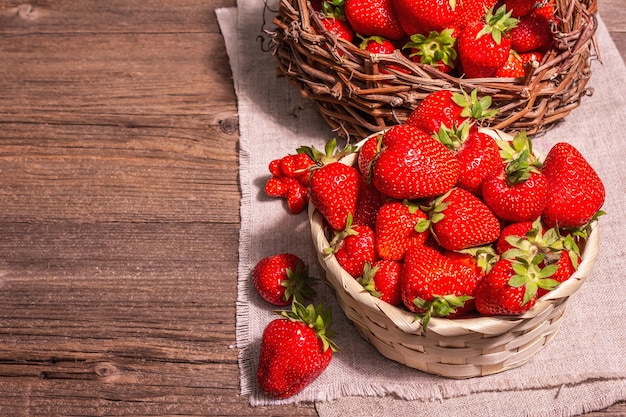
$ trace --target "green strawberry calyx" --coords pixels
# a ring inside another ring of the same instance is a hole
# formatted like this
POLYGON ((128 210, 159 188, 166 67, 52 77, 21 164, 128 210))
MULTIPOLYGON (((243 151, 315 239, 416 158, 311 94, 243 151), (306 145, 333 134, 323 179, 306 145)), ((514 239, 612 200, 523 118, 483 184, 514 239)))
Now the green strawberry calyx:
POLYGON ((380 298, 383 294, 377 290, 376 291, 374 278, 379 269, 379 266, 373 266, 368 262, 366 262, 364 268, 363 274, 361 277, 357 278, 357 282, 362 285, 364 289, 368 291, 373 297, 380 298))
POLYGON ((512 141, 500 140, 495 140, 500 149, 500 155, 505 166, 506 183, 510 186, 523 182, 530 178, 531 174, 540 172, 541 162, 533 152, 531 139, 527 135, 525 131, 521 131, 515 135, 512 141))
POLYGON ((416 320, 422 319, 422 330, 425 332, 432 317, 446 317, 456 312, 458 308, 462 308, 466 302, 474 297, 467 295, 462 295, 458 296, 453 294, 443 295, 433 295, 432 299, 428 301, 418 297, 412 300, 416 307, 424 312, 417 315, 416 320))
POLYGON ((465 90, 462 89, 458 92, 453 94, 452 99, 454 103, 463 108, 461 116, 473 119, 474 120, 483 120, 493 118, 499 111, 495 109, 491 109, 492 101, 491 96, 487 95, 480 97, 478 95, 478 89, 473 89, 468 96, 465 90))
POLYGON ((428 65, 435 66, 442 63, 451 68, 454 68, 454 62, 457 57, 457 52, 455 48, 456 39, 453 35, 453 29, 445 29, 440 32, 432 31, 426 36, 422 34, 415 34, 410 36, 410 40, 401 49, 411 49, 414 51, 408 56, 411 58, 418 56, 420 57, 420 63, 428 65))
POLYGON ((506 5, 502 5, 494 13, 493 8, 487 11, 484 19, 485 23, 482 29, 476 34, 476 39, 486 35, 491 35, 495 43, 499 45, 501 42, 502 36, 506 34, 520 23, 518 19, 511 17, 512 11, 506 11, 506 5))
POLYGON ((329 18, 333 18, 341 20, 346 21, 345 10, 345 0, 325 0, 321 2, 322 4, 322 12, 325 17, 329 18))
POLYGON ((295 270, 288 268, 286 269, 287 279, 280 284, 285 287, 284 298, 286 302, 292 295, 294 299, 301 302, 306 299, 312 299, 316 293, 312 285, 317 280, 313 277, 309 276, 309 271, 308 266, 301 263, 297 263, 295 270))
MULTIPOLYGON (((314 161, 316 166, 320 167, 327 164, 337 162, 344 157, 356 151, 356 146, 348 144, 342 149, 338 151, 337 146, 337 140, 333 138, 326 143, 323 152, 311 146, 302 146, 297 149, 297 153, 303 153, 310 157, 314 161)), ((314 169, 315 165, 311 168, 314 169)))
POLYGON ((346 220, 346 225, 344 229, 340 231, 335 231, 333 239, 329 243, 329 247, 325 247, 323 251, 325 255, 331 255, 337 252, 341 245, 344 240, 349 236, 357 236, 359 235, 358 231, 353 228, 353 217, 351 213, 348 213, 346 220))
POLYGON ((510 261, 512 268, 515 273, 508 281, 508 285, 515 288, 524 287, 524 294, 520 305, 523 306, 534 298, 539 288, 550 291, 556 288, 560 282, 550 278, 558 269, 558 265, 552 264, 542 268, 538 265, 543 261, 544 257, 542 253, 539 253, 529 261, 525 258, 521 257, 510 261))
POLYGON ((294 322, 302 322, 311 328, 321 340, 323 344, 323 352, 327 351, 329 348, 334 352, 339 350, 336 344, 330 338, 334 333, 328 329, 332 320, 332 311, 330 307, 326 308, 321 304, 315 306, 312 304, 305 306, 294 299, 291 311, 277 311, 278 314, 294 322))

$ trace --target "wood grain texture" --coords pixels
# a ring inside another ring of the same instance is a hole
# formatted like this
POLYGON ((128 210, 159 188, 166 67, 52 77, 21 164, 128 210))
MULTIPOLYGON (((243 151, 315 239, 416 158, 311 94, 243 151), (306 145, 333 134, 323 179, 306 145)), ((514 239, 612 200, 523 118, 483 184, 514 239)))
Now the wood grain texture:
MULTIPOLYGON (((239 375, 235 342, 235 311, 239 217, 237 105, 224 45, 213 10, 237 4, 235 0, 111 0, 43 0, 28 2, 5 0, 0 3, 0 279, 0 416, 174 416, 316 416, 313 405, 250 408, 239 392, 239 375)), ((600 10, 624 57, 626 14, 619 0, 600 0, 600 10)), ((589 416, 626 416, 626 405, 619 404, 589 416)))

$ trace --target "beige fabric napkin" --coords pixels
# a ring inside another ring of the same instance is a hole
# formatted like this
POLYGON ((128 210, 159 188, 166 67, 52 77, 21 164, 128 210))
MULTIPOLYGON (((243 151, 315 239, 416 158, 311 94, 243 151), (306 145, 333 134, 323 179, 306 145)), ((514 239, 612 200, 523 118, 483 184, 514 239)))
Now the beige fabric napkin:
POLYGON ((273 308, 261 300, 251 286, 249 276, 253 265, 264 256, 289 251, 303 258, 310 266, 312 274, 323 277, 311 243, 306 215, 289 215, 282 200, 265 198, 262 187, 269 176, 267 164, 302 145, 322 146, 333 135, 312 106, 284 79, 276 77, 274 57, 267 53, 258 38, 270 24, 278 5, 276 0, 269 1, 266 8, 259 0, 239 0, 237 9, 219 9, 217 14, 227 47, 239 101, 240 138, 241 230, 237 314, 237 345, 240 350, 240 379, 242 395, 248 395, 251 406, 315 401, 319 416, 359 415, 368 416, 408 413, 419 415, 438 410, 448 414, 525 416, 542 415, 567 416, 604 408, 626 398, 626 333, 622 327, 626 317, 622 302, 626 295, 623 283, 626 269, 622 262, 626 246, 623 228, 626 223, 625 194, 626 158, 621 131, 626 131, 626 69, 602 21, 597 34, 603 61, 593 63, 593 75, 589 85, 595 90, 562 124, 535 140, 536 149, 545 152, 557 141, 570 141, 586 156, 599 173, 607 187, 606 214, 601 221, 601 252, 593 273, 573 299, 562 328, 553 340, 526 365, 497 375, 458 381, 432 376, 387 360, 359 336, 338 306, 330 289, 320 284, 318 300, 333 307, 335 340, 341 349, 325 372, 303 392, 286 400, 271 400, 258 391, 255 380, 260 339, 264 326, 274 318, 273 308))

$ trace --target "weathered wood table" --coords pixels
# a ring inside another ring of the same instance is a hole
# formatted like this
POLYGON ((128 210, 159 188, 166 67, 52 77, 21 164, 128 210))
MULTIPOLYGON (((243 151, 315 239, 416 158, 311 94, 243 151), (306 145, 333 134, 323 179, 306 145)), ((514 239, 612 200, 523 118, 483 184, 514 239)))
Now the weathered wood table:
MULTIPOLYGON (((316 415, 313 406, 292 406, 251 409, 239 394, 237 354, 235 347, 235 306, 239 216, 237 108, 231 73, 213 9, 237 4, 235 0, 134 1, 68 0, 0 1, 0 416, 191 415, 316 415)), ((621 0, 600 0, 600 9, 624 57, 626 50, 626 15, 621 0)), ((592 415, 626 415, 626 405, 620 404, 592 415)))

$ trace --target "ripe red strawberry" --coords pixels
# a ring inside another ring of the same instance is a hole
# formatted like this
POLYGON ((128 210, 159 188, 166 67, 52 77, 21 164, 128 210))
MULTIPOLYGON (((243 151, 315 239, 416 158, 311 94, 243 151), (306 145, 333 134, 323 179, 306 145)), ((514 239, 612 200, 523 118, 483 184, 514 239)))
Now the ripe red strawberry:
POLYGON ((526 70, 523 62, 519 54, 512 49, 511 49, 508 60, 499 68, 496 71, 494 75, 495 77, 504 78, 521 78, 525 76, 526 70))
POLYGON ((534 9, 536 4, 538 0, 505 0, 503 1, 506 6, 507 10, 510 10, 513 17, 517 17, 524 16, 530 14, 533 9, 534 9))
POLYGON ((320 306, 315 307, 311 305, 305 307, 295 301, 291 311, 282 311, 283 318, 276 319, 270 322, 264 330, 261 342, 259 363, 257 373, 257 381, 261 390, 273 398, 287 398, 300 392, 319 376, 328 366, 332 358, 333 353, 337 348, 329 338, 327 327, 330 325, 331 311, 320 306))
POLYGON ((308 274, 308 266, 296 255, 289 253, 282 253, 262 258, 255 266, 251 274, 253 285, 264 300, 274 305, 281 306, 285 306, 291 304, 294 298, 300 300, 313 297, 314 292, 311 286, 312 279, 308 274))
POLYGON ((517 19, 511 18, 510 14, 503 5, 494 14, 493 10, 489 10, 484 20, 471 23, 463 29, 458 40, 458 50, 462 67, 467 78, 475 78, 492 77, 498 69, 507 61, 511 47, 510 31, 517 23, 517 19))
POLYGON ((358 278, 358 282, 368 291, 374 296, 392 305, 400 305, 402 302, 400 284, 400 275, 402 264, 399 262, 388 260, 378 260, 372 265, 366 265, 362 277, 358 278))
POLYGON ((465 121, 471 121, 493 117, 496 113, 488 108, 491 106, 491 97, 487 96, 478 98, 477 90, 472 91, 469 95, 464 92, 459 93, 448 90, 437 90, 427 95, 416 107, 409 116, 405 124, 413 126, 422 129, 432 135, 438 133, 442 127, 450 129, 458 127, 465 121))
POLYGON ((456 187, 450 191, 432 201, 426 212, 429 216, 431 233, 441 247, 450 250, 458 250, 480 246, 495 242, 500 234, 500 222, 487 206, 477 197, 469 191, 456 187))
POLYGON ((534 221, 543 211, 547 200, 548 186, 547 179, 540 170, 541 164, 533 153, 531 139, 522 132, 515 136, 512 142, 502 141, 497 141, 502 150, 501 154, 505 165, 504 170, 494 172, 486 177, 482 185, 482 196, 485 203, 499 218, 512 222, 534 221))
POLYGON ((376 250, 377 254, 381 259, 394 260, 398 261, 403 259, 406 252, 410 247, 418 245, 423 245, 426 241, 429 235, 427 228, 422 228, 421 222, 428 218, 426 214, 415 204, 408 202, 391 201, 384 204, 379 210, 376 220, 376 250))
POLYGON ((456 45, 456 41, 460 33, 459 29, 449 28, 439 32, 435 31, 430 32, 427 36, 420 33, 416 34, 410 36, 410 41, 403 46, 403 49, 411 49, 409 56, 414 62, 432 66, 445 73, 450 73, 454 69, 457 56, 456 45))
MULTIPOLYGON (((396 47, 390 40, 380 36, 372 36, 364 38, 360 45, 360 48, 368 51, 375 54, 392 54, 396 49, 396 47)), ((409 73, 410 71, 406 69, 396 65, 388 65, 387 68, 397 71, 405 73, 409 73)), ((385 74, 389 74, 391 72, 384 67, 380 69, 381 73, 385 74)))
POLYGON ((393 0, 393 4, 399 17, 405 31, 408 35, 412 35, 416 33, 428 33, 431 31, 439 31, 451 26, 455 18, 455 9, 457 1, 453 0, 393 0), (412 21, 413 23, 408 26, 403 22, 412 21), (419 29, 419 32, 412 30, 419 29))
POLYGON ((393 7, 391 0, 346 0, 345 9, 346 18, 356 32, 365 36, 380 36, 392 40, 398 40, 404 37, 405 35, 397 15, 393 7))
POLYGON ((474 128, 466 121, 458 128, 448 129, 443 127, 437 136, 438 140, 442 142, 445 146, 452 150, 459 162, 460 170, 457 186, 471 192, 476 195, 481 195, 481 190, 482 184, 485 178, 494 171, 501 169, 502 163, 500 154, 500 150, 495 140, 489 135, 474 128))
MULTIPOLYGON (((338 38, 351 42, 354 40, 355 35, 354 31, 348 22, 339 18, 333 17, 327 17, 322 19, 322 23, 327 31, 333 34, 338 38)), ((341 51, 338 52, 341 54, 341 51)))
POLYGON ((457 1, 455 12, 456 16, 453 25, 461 29, 474 22, 483 19, 487 11, 494 7, 497 3, 497 0, 464 0, 460 2, 457 1))
POLYGON ((548 180, 548 196, 545 209, 542 214, 542 219, 548 228, 557 225, 561 228, 576 228, 587 224, 599 211, 605 201, 605 188, 599 176, 578 150, 568 143, 562 142, 553 146, 548 153, 541 170, 548 180))
MULTIPOLYGON (((571 252, 567 250, 563 250, 552 255, 556 259, 547 264, 545 263, 541 266, 555 265, 558 269, 549 277, 559 283, 565 282, 567 280, 573 275, 577 268, 578 263, 580 259, 577 254, 571 255, 571 252), (572 261, 572 256, 574 257, 574 261, 572 261)), ((537 297, 539 298, 550 291, 546 289, 540 288, 538 290, 537 297)))
POLYGON ((379 134, 371 137, 364 142, 360 148, 358 156, 357 163, 359 170, 365 178, 367 182, 369 182, 371 173, 371 166, 374 159, 378 154, 381 148, 383 135, 379 134))
POLYGON ((422 326, 425 331, 431 317, 448 317, 460 315, 466 311, 465 303, 473 297, 478 281, 476 275, 469 270, 448 259, 436 250, 428 246, 420 245, 409 249, 405 257, 401 274, 401 293, 404 306, 411 311, 416 312, 422 317, 422 326))
POLYGON ((455 185, 459 175, 459 164, 450 150, 422 130, 405 124, 391 127, 383 136, 382 147, 372 167, 372 182, 377 189, 386 196, 400 200, 430 197, 444 193, 455 185))
POLYGON ((538 50, 546 50, 553 44, 553 37, 548 19, 538 14, 533 14, 520 17, 517 26, 510 31, 511 43, 511 48, 520 53, 538 50))
POLYGON ((459 169, 458 162, 452 153, 443 145, 424 131, 405 124, 391 127, 383 136, 381 151, 372 166, 372 182, 377 189, 385 195, 399 200, 424 198, 442 194, 449 190, 457 181, 459 169))
POLYGON ((375 236, 374 232, 369 226, 361 225, 352 225, 352 220, 350 217, 344 231, 340 232, 336 232, 335 236, 330 243, 330 247, 326 251, 327 254, 334 254, 338 262, 343 269, 355 278, 362 277, 365 265, 374 263, 377 259, 375 247, 375 236))
POLYGON ((524 239, 529 231, 530 232, 533 227, 533 221, 525 221, 521 222, 512 223, 503 228, 501 233, 496 243, 495 247, 497 254, 502 254, 508 250, 513 249, 513 245, 506 240, 512 237, 519 239, 524 239))
POLYGON ((362 179, 360 186, 359 195, 357 201, 357 205, 355 213, 353 217, 353 224, 364 225, 374 229, 377 215, 380 208, 383 204, 383 199, 381 193, 371 184, 362 179))
POLYGON ((341 151, 336 151, 336 141, 333 139, 326 144, 325 154, 311 147, 302 147, 298 151, 306 153, 319 165, 311 169, 308 192, 309 200, 322 215, 332 229, 336 231, 345 230, 348 216, 355 214, 361 179, 360 173, 355 167, 346 165, 337 161, 347 154, 353 152, 353 148, 348 146, 341 151))
POLYGON ((535 14, 540 15, 544 17, 549 20, 552 24, 557 25, 559 21, 558 15, 557 17, 556 12, 555 0, 544 0, 538 2, 536 7, 531 12, 531 14, 535 14))
POLYGON ((515 259, 502 258, 494 264, 491 270, 478 284, 475 295, 475 306, 479 313, 486 316, 507 315, 519 315, 533 307, 536 303, 538 289, 541 288, 549 290, 555 287, 557 283, 548 277, 554 272, 552 268, 544 272, 533 262, 528 263, 515 259))

